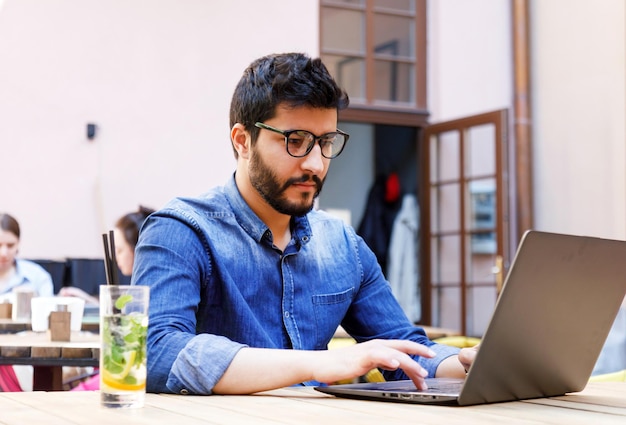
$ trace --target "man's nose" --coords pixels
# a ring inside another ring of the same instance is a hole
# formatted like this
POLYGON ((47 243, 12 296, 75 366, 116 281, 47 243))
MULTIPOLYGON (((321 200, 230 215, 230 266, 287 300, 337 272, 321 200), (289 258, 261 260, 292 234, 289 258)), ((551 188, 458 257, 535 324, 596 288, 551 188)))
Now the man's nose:
POLYGON ((325 166, 324 159, 321 153, 321 148, 319 143, 315 143, 311 151, 304 157, 304 161, 302 164, 303 169, 317 175, 323 172, 325 166))

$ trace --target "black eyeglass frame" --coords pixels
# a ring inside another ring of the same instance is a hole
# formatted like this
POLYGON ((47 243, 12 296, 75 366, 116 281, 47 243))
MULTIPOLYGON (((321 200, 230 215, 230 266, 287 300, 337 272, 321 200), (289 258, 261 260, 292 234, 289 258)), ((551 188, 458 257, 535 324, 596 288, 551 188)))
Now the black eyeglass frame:
POLYGON ((264 129, 283 135, 285 139, 285 147, 288 154, 293 157, 300 158, 307 156, 312 150, 316 143, 320 143, 320 151, 323 157, 329 159, 333 159, 339 156, 343 151, 350 136, 346 133, 338 129, 334 132, 331 132, 318 136, 306 130, 281 130, 260 122, 256 122, 255 127, 262 129, 264 129), (289 150, 289 137, 292 133, 303 132, 310 134, 313 138, 307 147, 304 154, 300 155, 294 155, 289 150), (330 135, 340 135, 344 137, 343 146, 334 155, 328 156, 324 154, 324 150, 321 144, 321 140, 330 135))

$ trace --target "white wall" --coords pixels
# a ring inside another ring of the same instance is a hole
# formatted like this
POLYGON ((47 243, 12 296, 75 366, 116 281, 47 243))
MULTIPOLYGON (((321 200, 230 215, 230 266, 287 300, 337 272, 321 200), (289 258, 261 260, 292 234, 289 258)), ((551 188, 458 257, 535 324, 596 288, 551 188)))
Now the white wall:
POLYGON ((532 1, 531 15, 532 27, 533 99, 534 186, 536 227, 545 230, 624 239, 626 235, 626 107, 625 29, 626 7, 623 0, 589 1, 585 0, 532 1))
POLYGON ((318 0, 283 1, 279 0, 239 0, 235 1, 185 0, 6 0, 0 7, 0 142, 2 181, 0 188, 0 209, 16 216, 22 226, 21 257, 102 257, 101 233, 111 228, 118 217, 136 208, 139 203, 157 208, 176 195, 195 195, 225 181, 236 166, 229 143, 228 115, 231 92, 245 67, 257 57, 273 52, 300 51, 318 55, 318 0), (86 139, 86 123, 97 123, 99 132, 93 142, 86 139))
POLYGON ((428 94, 430 119, 432 123, 490 111, 510 107, 512 100, 512 61, 510 5, 508 1, 496 0, 430 0, 428 4, 428 94))

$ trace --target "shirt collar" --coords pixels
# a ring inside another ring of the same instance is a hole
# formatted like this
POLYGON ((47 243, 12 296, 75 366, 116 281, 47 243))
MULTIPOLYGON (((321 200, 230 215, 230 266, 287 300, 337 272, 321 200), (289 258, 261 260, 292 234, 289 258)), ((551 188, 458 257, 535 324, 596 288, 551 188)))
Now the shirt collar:
MULTIPOLYGON (((237 187, 234 174, 233 174, 224 187, 224 192, 235 216, 238 222, 245 231, 257 242, 261 242, 264 236, 270 232, 268 227, 253 211, 242 197, 237 187)), ((292 216, 292 239, 300 245, 304 245, 310 240, 312 233, 307 215, 301 216, 292 216)))

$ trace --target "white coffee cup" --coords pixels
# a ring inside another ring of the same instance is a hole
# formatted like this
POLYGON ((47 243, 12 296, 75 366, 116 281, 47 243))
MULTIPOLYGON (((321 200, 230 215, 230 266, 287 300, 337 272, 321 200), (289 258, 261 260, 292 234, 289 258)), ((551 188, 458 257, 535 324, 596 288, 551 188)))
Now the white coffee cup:
POLYGON ((56 311, 59 305, 63 305, 67 306, 67 310, 71 313, 70 325, 71 331, 81 331, 85 302, 83 299, 75 297, 66 297, 56 296, 54 297, 34 297, 31 301, 31 320, 32 330, 36 332, 42 332, 48 330, 49 324, 49 316, 51 311, 56 311))

